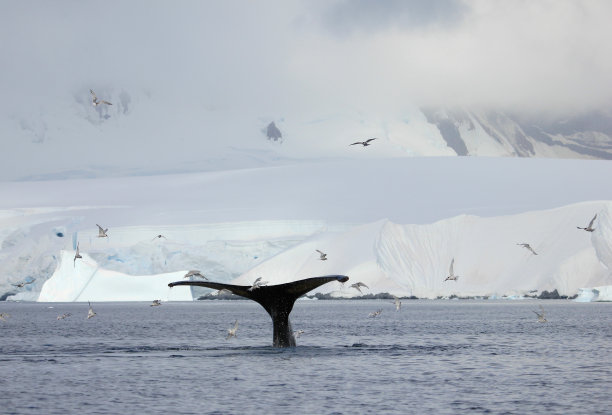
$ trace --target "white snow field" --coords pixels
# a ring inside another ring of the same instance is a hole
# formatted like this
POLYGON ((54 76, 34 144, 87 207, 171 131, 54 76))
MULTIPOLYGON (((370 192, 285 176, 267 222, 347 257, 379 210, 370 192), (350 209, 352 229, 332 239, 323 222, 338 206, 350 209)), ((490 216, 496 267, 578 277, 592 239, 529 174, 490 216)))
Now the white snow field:
MULTIPOLYGON (((139 290, 147 300, 190 298, 187 294, 167 292, 167 278, 181 277, 187 269, 199 269, 213 280, 249 283, 260 274, 273 283, 332 273, 348 274, 352 281, 362 280, 375 291, 430 297, 456 295, 517 295, 529 290, 558 289, 561 294, 576 294, 580 288, 607 286, 612 281, 608 270, 612 257, 610 212, 612 165, 610 161, 543 159, 456 157, 433 157, 303 162, 280 166, 183 174, 41 181, 0 182, 0 295, 12 300, 86 301, 85 293, 96 301, 129 298, 119 289, 102 289, 124 278, 132 293, 139 290), (101 293, 97 295, 58 283, 73 278, 101 293), (442 283, 452 257, 460 281, 442 283), (597 211, 596 231, 591 234, 580 230, 597 211), (540 255, 531 256, 515 243, 529 242, 540 255), (109 228, 109 238, 98 238, 96 223, 109 228), (77 240, 84 260, 72 263, 77 240), (329 261, 318 261, 315 248, 329 253, 329 261), (10 285, 35 278, 35 282, 20 289, 10 285)), ((349 295, 356 290, 331 285, 319 289, 349 295)))

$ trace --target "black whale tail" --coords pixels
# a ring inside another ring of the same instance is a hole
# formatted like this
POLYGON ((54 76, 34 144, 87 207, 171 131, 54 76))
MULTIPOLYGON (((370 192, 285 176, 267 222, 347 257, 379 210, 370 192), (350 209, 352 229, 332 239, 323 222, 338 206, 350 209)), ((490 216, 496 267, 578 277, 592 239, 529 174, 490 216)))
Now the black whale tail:
POLYGON ((267 286, 263 286, 249 291, 250 286, 241 286, 205 281, 181 281, 170 283, 167 286, 172 287, 182 285, 201 286, 219 290, 224 289, 230 291, 235 294, 252 300, 262 305, 271 317, 273 322, 273 345, 276 347, 291 347, 296 345, 288 315, 291 313, 294 304, 297 299, 308 292, 328 282, 337 281, 344 283, 350 279, 346 276, 340 275, 328 275, 305 279, 283 284, 267 286))

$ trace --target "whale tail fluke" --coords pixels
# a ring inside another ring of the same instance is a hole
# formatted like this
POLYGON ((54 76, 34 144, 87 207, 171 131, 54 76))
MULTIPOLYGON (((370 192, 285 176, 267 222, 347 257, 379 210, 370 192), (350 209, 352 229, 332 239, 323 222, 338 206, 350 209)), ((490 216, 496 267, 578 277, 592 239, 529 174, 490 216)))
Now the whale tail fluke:
POLYGON ((349 278, 343 275, 328 275, 326 276, 315 277, 277 285, 261 286, 254 290, 248 290, 253 286, 243 286, 220 283, 209 281, 180 281, 169 283, 169 287, 184 285, 200 286, 218 290, 227 290, 237 295, 253 300, 262 305, 271 317, 273 322, 273 343, 275 347, 292 347, 296 344, 289 320, 289 315, 296 300, 303 295, 322 285, 333 281, 346 282, 349 278))

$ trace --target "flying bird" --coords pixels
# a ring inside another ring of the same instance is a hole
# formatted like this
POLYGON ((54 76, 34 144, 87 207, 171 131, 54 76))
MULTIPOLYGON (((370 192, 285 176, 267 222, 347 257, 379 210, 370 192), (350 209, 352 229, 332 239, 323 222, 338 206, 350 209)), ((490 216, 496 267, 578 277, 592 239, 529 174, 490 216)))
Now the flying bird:
POLYGON ((532 255, 538 255, 528 243, 517 243, 517 245, 521 246, 527 249, 531 252, 534 254, 532 255))
POLYGON ((538 321, 538 322, 543 323, 547 322, 547 319, 545 318, 545 314, 543 309, 541 305, 540 307, 540 312, 533 310, 532 311, 537 315, 538 321))
POLYGON ((77 243, 76 254, 75 252, 74 263, 74 267, 76 263, 76 259, 82 258, 82 257, 79 252, 79 243, 77 243))
POLYGON ((252 291, 261 287, 269 283, 267 282, 269 281, 261 281, 261 278, 263 277, 258 277, 253 283, 253 285, 246 290, 251 291, 252 291))
POLYGON ((0 313, 0 321, 6 321, 10 316, 10 314, 6 313, 0 313))
POLYGON ((304 330, 301 329, 294 331, 293 335, 294 333, 295 338, 299 338, 304 332, 304 330))
POLYGON ((382 313, 382 309, 378 309, 377 311, 369 313, 368 317, 371 318, 375 318, 379 316, 382 313))
POLYGON ((64 314, 57 316, 57 320, 61 320, 65 319, 70 316, 71 316, 71 313, 64 313, 64 314))
POLYGON ((227 340, 228 340, 232 337, 237 337, 236 334, 236 333, 238 326, 238 320, 236 320, 233 327, 228 329, 228 333, 226 339, 227 340))
POLYGON ((206 279, 204 280, 209 280, 198 270, 190 270, 185 274, 184 278, 196 277, 206 279))
POLYGON ((103 229, 100 225, 96 224, 98 228, 99 233, 98 234, 98 238, 108 237, 107 233, 108 229, 103 229))
POLYGON ((595 215, 591 220, 587 227, 579 227, 577 226, 578 229, 580 229, 584 230, 588 232, 592 232, 596 229, 592 227, 592 226, 594 222, 597 217, 597 214, 595 214, 595 215))
POLYGON ((92 96, 92 102, 93 106, 97 107, 98 105, 103 104, 111 105, 113 104, 105 100, 99 100, 96 95, 94 91, 91 89, 90 88, 90 92, 92 96))
POLYGON ((155 300, 153 300, 152 304, 149 306, 161 306, 162 304, 161 305, 161 300, 157 299, 155 300))
POLYGON ((161 234, 160 234, 156 236, 151 240, 154 241, 156 239, 160 239, 162 238, 167 239, 166 237, 161 234))
POLYGON ((37 279, 33 279, 31 280, 26 282, 26 281, 15 284, 10 284, 12 285, 19 288, 23 288, 26 285, 31 284, 37 279))
POLYGON ((351 146, 354 145, 360 144, 365 147, 371 145, 370 142, 377 139, 378 138, 371 138, 364 141, 360 141, 350 144, 351 146))
POLYGON ((454 257, 451 261, 449 269, 449 274, 444 281, 453 280, 453 281, 457 281, 459 277, 460 276, 455 275, 454 272, 454 257))
POLYGON ((399 298, 395 296, 393 296, 394 300, 395 308, 396 306, 396 311, 400 312, 399 311, 401 310, 401 304, 402 304, 399 298))
POLYGON ((365 284, 361 282, 358 282, 351 285, 350 286, 351 288, 355 288, 356 289, 362 294, 363 294, 360 288, 360 287, 364 287, 369 289, 369 287, 365 284))
POLYGON ((88 302, 89 306, 88 315, 87 314, 87 319, 89 319, 95 316, 98 313, 95 313, 90 303, 91 302, 88 302))
POLYGON ((323 261, 327 260, 327 254, 317 249, 316 252, 318 252, 320 254, 320 258, 319 259, 323 261))

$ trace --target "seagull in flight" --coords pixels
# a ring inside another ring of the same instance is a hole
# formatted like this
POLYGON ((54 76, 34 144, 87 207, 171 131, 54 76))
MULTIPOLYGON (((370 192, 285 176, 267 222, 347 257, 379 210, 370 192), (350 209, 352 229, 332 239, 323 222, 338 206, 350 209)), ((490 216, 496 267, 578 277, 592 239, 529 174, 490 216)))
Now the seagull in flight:
POLYGON ((364 287, 369 289, 369 287, 365 284, 361 282, 358 282, 351 285, 350 286, 351 288, 355 288, 356 289, 362 294, 363 294, 360 288, 360 287, 364 287))
POLYGON ((157 299, 155 300, 153 300, 152 304, 149 306, 161 306, 162 304, 161 305, 161 300, 157 299))
POLYGON ((57 320, 61 320, 65 319, 70 316, 71 316, 71 313, 64 313, 64 314, 57 316, 57 320))
POLYGON ((251 291, 252 291, 261 287, 269 283, 267 282, 269 281, 261 281, 261 278, 263 277, 258 277, 253 283, 253 285, 246 290, 251 291))
POLYGON ((75 252, 74 263, 74 267, 76 263, 76 259, 82 258, 82 257, 79 252, 79 243, 77 243, 76 254, 75 252))
POLYGON ((398 313, 401 309, 401 304, 402 304, 399 298, 395 296, 393 296, 394 300, 395 308, 396 306, 396 310, 398 313))
POLYGON ((156 236, 151 240, 154 241, 156 239, 160 239, 162 238, 167 239, 166 237, 161 234, 160 234, 156 236))
POLYGON ((98 105, 103 104, 111 105, 113 104, 105 100, 99 100, 96 95, 94 91, 91 89, 90 88, 90 93, 92 96, 92 102, 93 106, 97 107, 98 105))
POLYGON ((460 276, 455 275, 454 272, 453 267, 454 269, 454 258, 453 258, 450 265, 449 270, 449 274, 444 281, 453 280, 453 281, 457 281, 459 277, 460 276))
POLYGON ((238 326, 238 320, 236 320, 233 327, 228 329, 228 333, 226 339, 227 340, 228 340, 232 337, 237 337, 236 334, 236 333, 238 326))
POLYGON ((88 302, 89 306, 88 315, 87 314, 87 319, 89 319, 95 316, 98 313, 95 313, 90 303, 91 302, 88 302))
POLYGON ((531 252, 534 254, 532 255, 538 255, 528 243, 517 243, 517 245, 521 246, 527 249, 531 252))
POLYGON ((304 332, 304 330, 300 329, 295 331, 293 332, 295 333, 293 333, 296 339, 300 337, 304 332))
POLYGON ((580 229, 584 230, 588 232, 592 232, 596 229, 592 227, 592 226, 594 222, 597 217, 597 214, 595 214, 595 215, 591 220, 587 227, 579 227, 577 226, 578 229, 580 229))
POLYGON ((378 309, 377 311, 369 313, 368 317, 371 318, 375 318, 379 316, 382 312, 383 311, 382 309, 378 309))
POLYGON ((98 228, 99 233, 98 234, 98 238, 108 237, 107 233, 108 229, 109 228, 103 229, 100 225, 96 224, 96 225, 98 228))
POLYGON ((318 258, 322 261, 328 260, 327 259, 327 254, 317 249, 316 252, 318 252, 320 254, 320 258, 318 258))
POLYGON ((198 270, 190 270, 185 274, 184 278, 196 277, 206 279, 204 280, 209 280, 198 270))
POLYGON ((533 310, 532 311, 537 315, 538 321, 538 322, 543 323, 547 322, 547 319, 545 318, 545 314, 543 309, 541 305, 540 307, 540 312, 533 310))
POLYGON ((364 147, 371 145, 370 142, 377 139, 378 138, 371 138, 364 141, 358 141, 351 144, 350 143, 351 147, 353 145, 361 144, 364 147))
POLYGON ((19 288, 23 288, 26 285, 31 284, 37 279, 33 279, 31 280, 26 282, 22 282, 15 284, 10 284, 12 285, 19 288))

